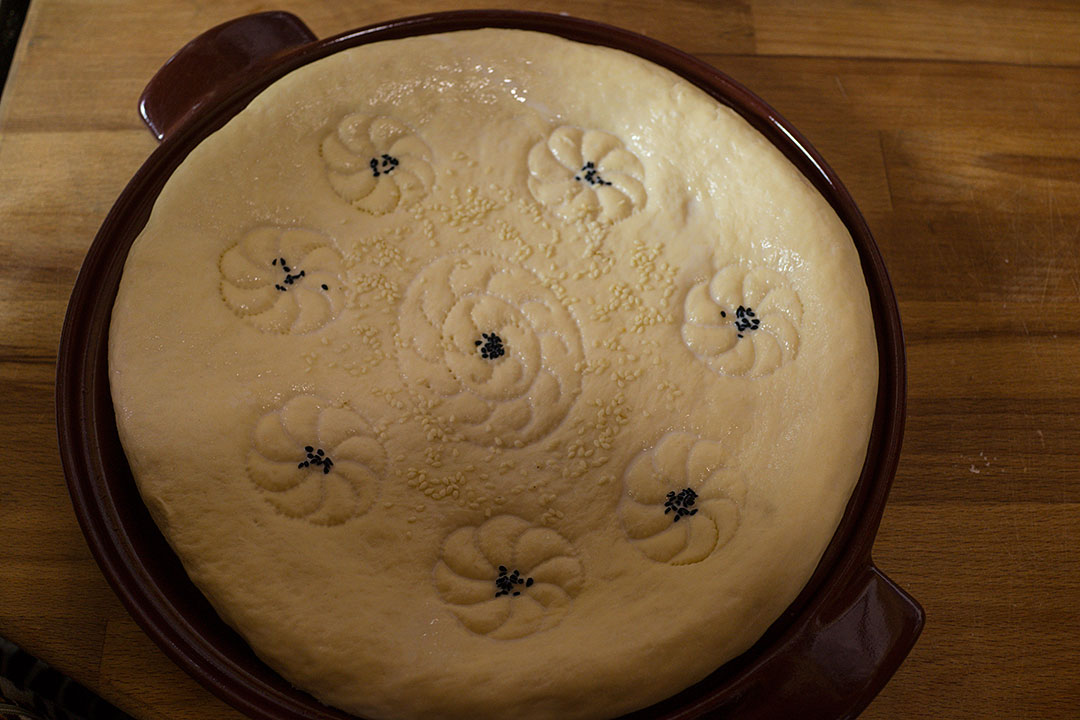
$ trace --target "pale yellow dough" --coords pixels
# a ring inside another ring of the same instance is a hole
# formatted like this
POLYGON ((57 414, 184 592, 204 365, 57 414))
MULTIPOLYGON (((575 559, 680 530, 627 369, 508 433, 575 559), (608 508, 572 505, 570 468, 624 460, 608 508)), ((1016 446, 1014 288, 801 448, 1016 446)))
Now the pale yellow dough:
POLYGON ((774 147, 731 111, 670 72, 623 53, 533 33, 485 30, 384 42, 343 51, 288 74, 195 149, 167 183, 127 260, 110 333, 110 372, 120 434, 141 494, 193 581, 270 666, 324 702, 372 718, 608 718, 660 700, 692 684, 749 647, 801 591, 832 536, 864 461, 877 386, 877 353, 867 291, 852 240, 825 201, 774 147))

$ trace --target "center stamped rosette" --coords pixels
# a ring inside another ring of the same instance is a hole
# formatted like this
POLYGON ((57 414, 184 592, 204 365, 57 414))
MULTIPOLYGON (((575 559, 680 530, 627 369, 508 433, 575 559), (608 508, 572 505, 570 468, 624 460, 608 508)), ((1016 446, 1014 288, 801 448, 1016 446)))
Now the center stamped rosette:
POLYGON ((581 369, 584 358, 580 329, 575 319, 549 288, 532 272, 494 256, 464 253, 440 258, 423 269, 409 286, 401 309, 400 326, 405 343, 399 357, 402 371, 411 388, 435 401, 432 408, 462 438, 481 445, 523 445, 549 433, 566 415, 581 390, 581 369))

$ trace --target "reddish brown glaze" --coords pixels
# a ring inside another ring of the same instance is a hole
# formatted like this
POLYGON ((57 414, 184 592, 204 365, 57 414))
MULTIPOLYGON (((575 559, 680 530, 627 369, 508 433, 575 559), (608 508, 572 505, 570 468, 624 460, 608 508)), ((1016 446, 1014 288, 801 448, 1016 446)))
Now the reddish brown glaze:
POLYGON ((109 582, 138 622, 169 656, 213 692, 250 716, 267 720, 348 718, 294 689, 256 658, 245 642, 224 624, 190 581, 153 522, 139 496, 117 436, 107 372, 107 342, 111 310, 128 248, 143 226, 164 183, 190 150, 245 106, 262 89, 295 68, 348 47, 401 37, 484 27, 528 29, 628 51, 671 69, 735 110, 774 143, 827 198, 855 240, 870 294, 879 351, 879 386, 876 411, 865 465, 840 525, 807 587, 753 648, 677 696, 628 716, 636 719, 718 717, 758 720, 777 718, 854 718, 885 684, 913 646, 925 620, 921 607, 875 568, 869 555, 899 457, 905 410, 905 358, 897 304, 878 249, 852 199, 828 165, 794 128, 746 88, 691 56, 648 38, 598 23, 553 15, 507 11, 464 11, 407 18, 317 41, 299 19, 285 13, 262 13, 223 24, 190 42, 150 82, 139 106, 149 126, 163 142, 129 183, 106 219, 88 253, 69 303, 58 357, 57 406, 60 449, 75 509, 90 547, 109 582))
POLYGON ((296 16, 283 12, 267 12, 237 18, 212 28, 190 42, 169 59, 148 83, 139 101, 140 114, 158 140, 162 140, 176 129, 187 117, 197 114, 202 108, 214 105, 221 96, 237 85, 258 76, 261 66, 271 63, 279 54, 317 40, 315 36, 296 16))

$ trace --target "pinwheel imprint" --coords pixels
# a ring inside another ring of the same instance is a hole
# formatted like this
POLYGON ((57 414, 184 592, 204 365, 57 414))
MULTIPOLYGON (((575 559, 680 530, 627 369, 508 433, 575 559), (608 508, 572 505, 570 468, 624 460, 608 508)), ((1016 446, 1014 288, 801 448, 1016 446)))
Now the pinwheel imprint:
POLYGON ((218 265, 221 277, 220 291, 225 304, 237 315, 264 332, 303 334, 318 329, 334 319, 345 304, 341 277, 342 257, 332 246, 329 238, 312 230, 266 226, 253 229, 222 255, 218 265))
POLYGON ((564 126, 553 131, 550 136, 535 145, 528 155, 529 178, 528 186, 536 200, 566 220, 586 219, 610 224, 624 219, 645 205, 644 170, 640 160, 627 150, 619 139, 605 132, 564 126))
POLYGON ((377 215, 386 214, 400 207, 408 207, 426 195, 434 181, 430 148, 408 127, 393 118, 356 113, 345 116, 321 143, 320 152, 329 172, 329 182, 340 197, 362 211, 377 215))
POLYGON ((582 567, 571 544, 554 530, 534 525, 517 516, 503 515, 492 518, 478 527, 461 527, 447 537, 434 572, 434 581, 439 594, 465 626, 471 631, 497 639, 519 638, 553 627, 565 616, 584 583, 582 567))
POLYGON ((247 466, 249 476, 275 508, 286 516, 304 519, 316 525, 337 525, 366 512, 374 501, 386 466, 385 453, 368 424, 354 411, 330 406, 314 396, 299 396, 261 418, 255 427, 253 449, 249 452, 247 466))
POLYGON ((401 370, 415 390, 438 401, 434 410, 469 441, 482 445, 525 444, 551 431, 564 418, 582 389, 580 367, 584 357, 580 329, 567 308, 530 272, 491 255, 451 255, 434 261, 420 272, 408 288, 401 309, 400 326, 408 337, 408 345, 400 353, 401 370))
POLYGON ((799 329, 802 317, 802 306, 798 296, 780 273, 764 268, 752 268, 733 263, 719 270, 710 281, 696 284, 687 295, 684 307, 683 339, 693 353, 714 371, 723 375, 740 375, 760 376, 768 374, 795 358, 799 345, 799 329))
POLYGON ((624 474, 624 494, 617 508, 627 537, 650 559, 677 565, 699 562, 724 545, 734 536, 740 521, 740 506, 745 498, 745 485, 738 470, 733 467, 734 453, 728 442, 701 439, 692 434, 676 432, 665 435, 656 446, 639 454, 630 464, 624 474))

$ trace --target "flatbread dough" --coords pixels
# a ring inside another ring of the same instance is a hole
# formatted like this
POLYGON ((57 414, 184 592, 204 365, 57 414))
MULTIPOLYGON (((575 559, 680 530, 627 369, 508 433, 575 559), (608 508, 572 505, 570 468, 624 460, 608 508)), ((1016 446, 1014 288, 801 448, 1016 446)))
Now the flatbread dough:
POLYGON ((376 43, 343 51, 289 73, 195 149, 171 177, 128 258, 111 322, 110 373, 120 435, 142 497, 195 583, 268 664, 324 702, 372 718, 604 718, 649 705, 687 687, 751 646, 805 586, 836 528, 864 461, 877 387, 877 352, 868 295, 852 239, 827 203, 778 151, 736 114, 674 74, 629 54, 524 31, 478 30, 376 43))

